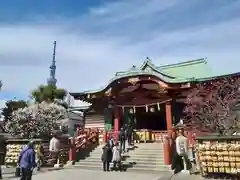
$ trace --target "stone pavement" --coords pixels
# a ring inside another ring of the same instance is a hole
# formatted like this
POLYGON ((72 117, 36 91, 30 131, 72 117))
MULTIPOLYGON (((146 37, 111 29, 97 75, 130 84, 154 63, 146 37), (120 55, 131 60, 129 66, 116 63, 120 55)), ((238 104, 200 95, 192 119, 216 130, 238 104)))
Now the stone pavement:
MULTIPOLYGON (((189 175, 188 173, 182 172, 175 175, 172 175, 161 179, 161 178, 158 180, 204 180, 204 178, 203 178, 199 175, 189 175)), ((210 180, 212 179, 207 179, 210 180)))
MULTIPOLYGON (((164 173, 162 172, 158 174, 141 173, 123 172, 107 172, 88 170, 78 169, 72 168, 74 169, 65 169, 57 171, 52 171, 41 173, 34 175, 33 180, 51 179, 52 180, 65 180, 71 178, 71 180, 77 180, 81 179, 92 180, 97 180, 95 179, 102 180, 110 179, 119 180, 170 180, 202 180, 204 179, 199 176, 191 175, 191 176, 186 173, 180 173, 176 175, 172 176, 172 172, 166 172, 164 173)), ((9 179, 13 180, 17 180, 20 178, 6 178, 6 180, 9 179)))
MULTIPOLYGON (((2 173, 3 179, 11 179, 15 177, 15 173, 16 169, 15 167, 11 167, 7 168, 6 167, 2 167, 2 173)), ((33 173, 35 175, 41 173, 49 172, 50 171, 59 170, 59 169, 61 170, 62 168, 43 168, 39 171, 38 171, 35 169, 33 173)))
MULTIPOLYGON (((97 171, 87 170, 77 169, 73 168, 75 169, 67 169, 56 171, 44 172, 46 173, 41 173, 34 175, 33 180, 41 180, 45 179, 58 180, 64 180, 68 179, 75 180, 83 179, 88 180, 97 180, 95 179, 102 180, 110 179, 119 180, 158 180, 160 176, 161 175, 155 174, 144 174, 140 173, 120 172, 107 172, 97 171)), ((12 178, 12 180, 19 180, 16 178, 12 178)))

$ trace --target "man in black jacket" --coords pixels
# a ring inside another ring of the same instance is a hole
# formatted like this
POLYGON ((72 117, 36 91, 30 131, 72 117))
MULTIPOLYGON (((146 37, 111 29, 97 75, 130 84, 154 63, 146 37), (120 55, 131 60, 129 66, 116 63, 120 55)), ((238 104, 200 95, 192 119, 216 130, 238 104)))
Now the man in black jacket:
POLYGON ((112 159, 112 150, 108 142, 102 149, 103 151, 101 159, 102 159, 103 167, 103 171, 109 171, 110 163, 112 159))
POLYGON ((128 143, 128 147, 131 147, 133 144, 132 138, 133 130, 131 126, 129 124, 127 131, 127 137, 128 143))
POLYGON ((126 133, 127 134, 125 130, 123 129, 125 128, 121 128, 119 134, 120 148, 121 152, 125 152, 126 137, 126 133))

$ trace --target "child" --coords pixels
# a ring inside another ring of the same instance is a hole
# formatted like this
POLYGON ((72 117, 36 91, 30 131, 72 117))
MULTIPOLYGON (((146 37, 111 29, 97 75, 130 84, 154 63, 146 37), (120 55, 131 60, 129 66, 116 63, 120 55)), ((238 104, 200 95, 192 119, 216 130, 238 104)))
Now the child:
POLYGON ((114 144, 113 150, 112 148, 113 154, 113 158, 112 159, 113 165, 113 169, 116 170, 116 166, 118 166, 120 169, 121 171, 121 155, 120 150, 116 141, 114 144))

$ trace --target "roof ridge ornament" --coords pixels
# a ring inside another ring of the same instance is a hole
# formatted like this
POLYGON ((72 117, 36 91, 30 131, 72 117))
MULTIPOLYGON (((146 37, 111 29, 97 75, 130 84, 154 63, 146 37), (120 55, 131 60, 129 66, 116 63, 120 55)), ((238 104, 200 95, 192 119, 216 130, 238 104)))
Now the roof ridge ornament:
POLYGON ((153 60, 148 57, 146 57, 146 61, 151 62, 153 62, 151 61, 153 60))

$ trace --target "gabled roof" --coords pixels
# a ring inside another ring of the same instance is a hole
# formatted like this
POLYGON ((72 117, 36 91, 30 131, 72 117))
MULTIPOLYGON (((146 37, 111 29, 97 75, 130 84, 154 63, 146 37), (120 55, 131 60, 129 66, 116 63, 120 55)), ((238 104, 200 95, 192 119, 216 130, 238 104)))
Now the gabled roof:
MULTIPOLYGON (((203 81, 210 80, 216 78, 217 78, 217 76, 213 74, 209 66, 208 65, 207 60, 204 58, 188 61, 179 63, 160 66, 155 66, 149 58, 146 58, 146 59, 142 65, 143 66, 137 67, 134 65, 129 69, 126 71, 117 72, 113 78, 102 88, 98 90, 92 91, 85 91, 79 94, 81 94, 94 93, 99 92, 107 88, 109 84, 113 82, 122 78, 136 76, 144 75, 155 76, 167 83, 183 83, 195 81, 203 81)), ((69 93, 72 94, 76 94, 74 93, 69 93)))
POLYGON ((201 59, 193 60, 174 64, 159 66, 155 66, 149 58, 147 58, 144 62, 142 66, 138 69, 135 65, 130 69, 128 71, 118 72, 116 73, 116 77, 126 76, 131 76, 136 74, 140 74, 147 73, 150 75, 155 75, 157 76, 164 81, 170 83, 182 83, 203 78, 209 77, 213 77, 213 74, 210 68, 207 63, 207 60, 203 58, 201 59))

